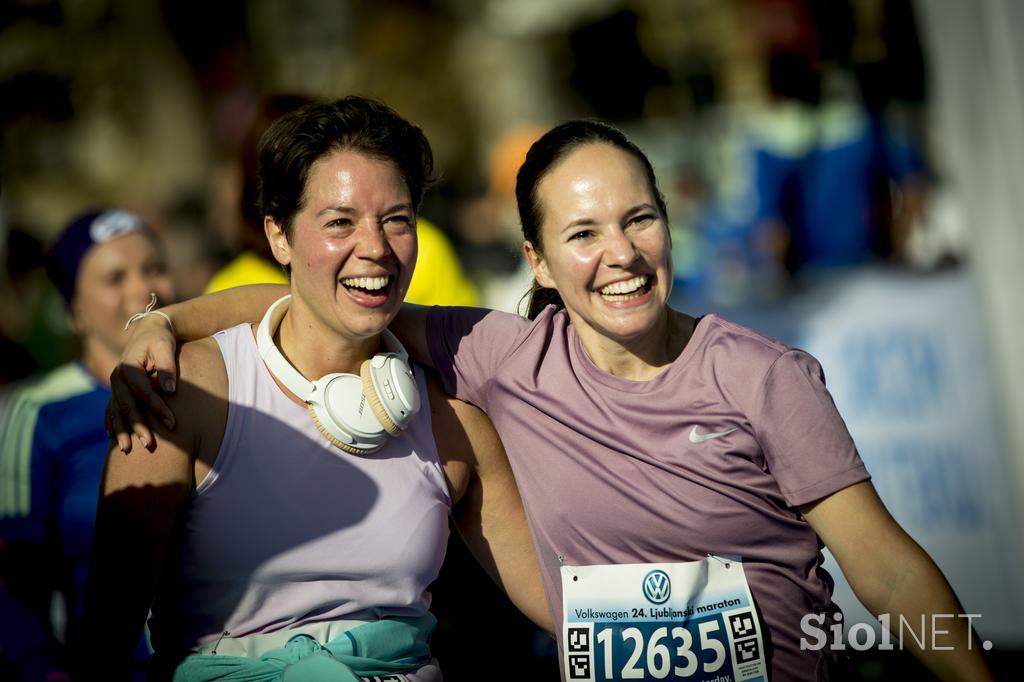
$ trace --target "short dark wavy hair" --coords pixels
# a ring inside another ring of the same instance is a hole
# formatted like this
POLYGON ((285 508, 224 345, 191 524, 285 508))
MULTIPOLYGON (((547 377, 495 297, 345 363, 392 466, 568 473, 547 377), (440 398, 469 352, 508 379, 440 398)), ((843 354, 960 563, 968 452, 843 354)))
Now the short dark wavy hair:
POLYGON ((392 161, 398 168, 408 188, 414 209, 419 209, 424 192, 434 180, 434 166, 432 150, 422 130, 379 101, 357 96, 349 96, 332 102, 308 104, 286 114, 271 124, 260 140, 258 149, 259 167, 259 204, 262 215, 274 218, 290 240, 294 215, 302 209, 309 170, 315 162, 331 152, 342 150, 356 151, 372 158, 392 161))

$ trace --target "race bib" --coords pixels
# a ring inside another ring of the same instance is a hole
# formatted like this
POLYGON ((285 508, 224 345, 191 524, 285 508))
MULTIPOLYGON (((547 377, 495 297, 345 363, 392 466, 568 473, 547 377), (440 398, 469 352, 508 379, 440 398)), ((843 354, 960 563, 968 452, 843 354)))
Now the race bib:
POLYGON ((697 682, 766 681, 766 667, 761 631, 741 561, 711 556, 701 561, 682 563, 561 566, 563 593, 563 665, 567 681, 637 680, 690 680, 697 682))

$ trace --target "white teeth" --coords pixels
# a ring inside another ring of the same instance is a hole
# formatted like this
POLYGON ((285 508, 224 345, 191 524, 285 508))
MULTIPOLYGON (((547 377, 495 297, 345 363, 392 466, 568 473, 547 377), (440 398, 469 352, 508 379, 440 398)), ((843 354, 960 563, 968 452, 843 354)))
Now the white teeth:
POLYGON ((603 295, 620 295, 632 293, 646 285, 648 280, 648 276, 642 275, 628 280, 614 283, 604 287, 599 291, 603 295))
POLYGON ((355 287, 366 290, 373 291, 381 289, 387 285, 390 278, 387 276, 380 276, 376 277, 359 277, 342 279, 341 282, 344 286, 355 287))

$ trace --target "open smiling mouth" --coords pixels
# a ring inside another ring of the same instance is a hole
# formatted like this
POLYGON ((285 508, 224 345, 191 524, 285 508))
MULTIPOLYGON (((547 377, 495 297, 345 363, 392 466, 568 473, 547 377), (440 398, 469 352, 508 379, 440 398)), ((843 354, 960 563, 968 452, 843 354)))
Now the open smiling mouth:
POLYGON ((376 276, 372 277, 361 277, 345 278, 341 279, 341 284, 348 290, 355 294, 365 296, 386 296, 389 294, 393 277, 389 276, 376 276))
POLYGON ((614 283, 601 288, 599 292, 604 300, 612 302, 625 301, 641 296, 651 290, 654 281, 653 277, 646 275, 640 275, 628 280, 614 283))

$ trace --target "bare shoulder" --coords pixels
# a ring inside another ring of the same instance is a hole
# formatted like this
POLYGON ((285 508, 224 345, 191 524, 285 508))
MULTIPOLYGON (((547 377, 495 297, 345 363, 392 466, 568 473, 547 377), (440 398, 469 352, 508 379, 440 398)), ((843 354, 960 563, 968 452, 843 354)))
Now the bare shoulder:
POLYGON ((199 467, 203 461, 211 464, 217 453, 226 423, 228 407, 228 378, 223 357, 216 341, 211 336, 181 345, 179 353, 180 374, 177 390, 168 404, 177 416, 180 432, 174 436, 194 453, 199 467))
POLYGON ((177 421, 183 424, 195 423, 197 417, 200 419, 213 401, 227 402, 228 390, 228 380, 223 358, 217 344, 210 336, 199 340, 183 344, 179 349, 179 361, 180 374, 177 391, 168 400, 169 406, 178 417, 177 421))
POLYGON ((227 375, 223 357, 216 341, 211 336, 183 344, 179 351, 180 378, 183 383, 187 382, 191 387, 206 391, 214 395, 226 398, 227 394, 227 375))
POLYGON ((133 450, 129 455, 121 454, 115 447, 108 459, 103 482, 103 493, 109 496, 125 489, 143 486, 184 486, 179 489, 187 491, 196 477, 198 464, 205 456, 204 444, 210 443, 208 434, 215 433, 219 443, 227 410, 226 399, 227 378, 219 350, 211 338, 183 345, 179 353, 181 373, 176 392, 166 399, 177 418, 175 428, 169 429, 158 421, 152 426, 155 437, 151 453, 133 450))

